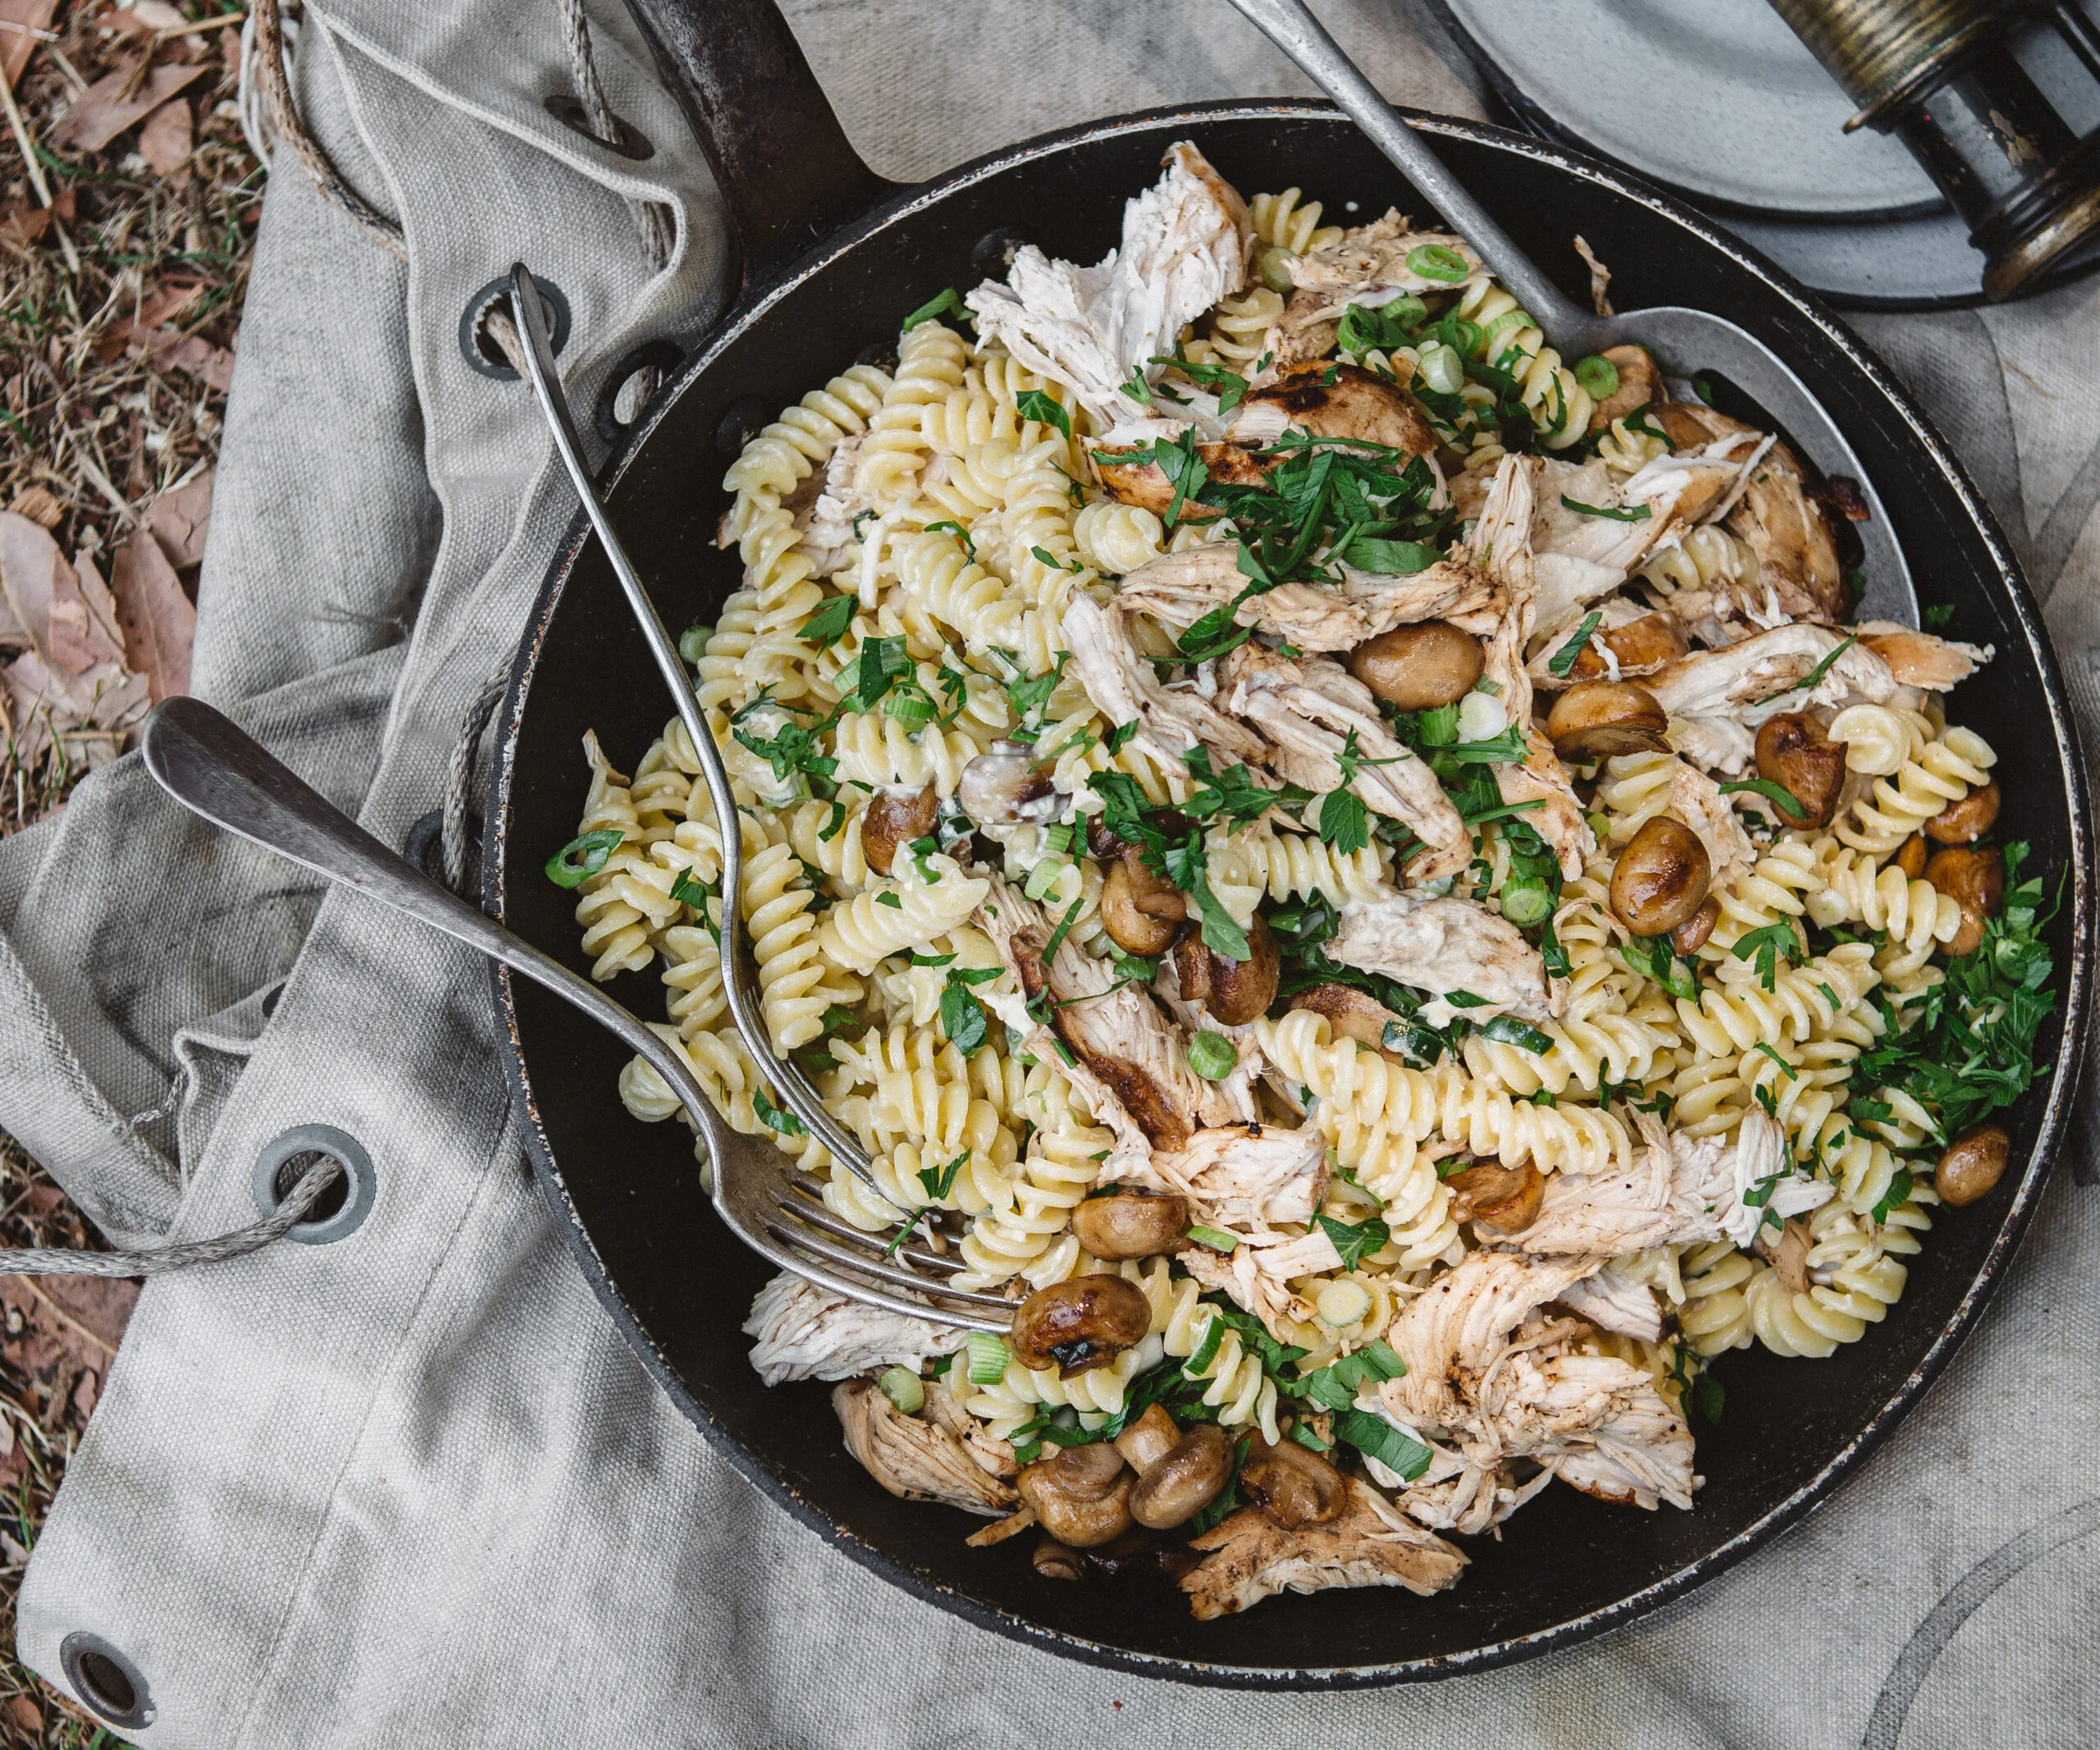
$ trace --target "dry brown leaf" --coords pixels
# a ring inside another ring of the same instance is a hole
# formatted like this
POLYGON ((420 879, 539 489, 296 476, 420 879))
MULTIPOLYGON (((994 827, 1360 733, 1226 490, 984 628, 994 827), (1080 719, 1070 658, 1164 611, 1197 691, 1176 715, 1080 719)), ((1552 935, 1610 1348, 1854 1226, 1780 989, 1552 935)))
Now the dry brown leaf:
POLYGON ((93 770, 116 758, 152 703, 147 678, 116 664, 101 665, 75 678, 53 672, 35 650, 30 650, 0 670, 0 689, 4 689, 15 756, 25 769, 36 766, 51 745, 55 732, 71 762, 80 770, 93 770))
POLYGON ((51 28, 56 13, 57 0, 0 0, 0 19, 25 28, 13 30, 0 30, 0 76, 3 75, 11 88, 17 83, 39 42, 33 32, 51 28))
POLYGON ((0 1359, 48 1391, 53 1414, 40 1419, 50 1426, 60 1406, 69 1405, 84 1422, 122 1337, 138 1296, 138 1285, 126 1281, 87 1277, 0 1278, 0 1304, 5 1304, 9 1334, 0 1341, 0 1359))
POLYGON ((34 205, 16 204, 0 214, 0 241, 19 253, 25 253, 41 240, 48 228, 52 216, 49 210, 34 205))
POLYGON ((206 71, 203 66, 155 66, 128 98, 125 94, 135 71, 135 63, 125 63, 90 85, 52 130, 53 143, 72 145, 83 151, 98 151, 189 86, 206 71))
POLYGON ((63 505, 47 488, 39 485, 31 485, 23 489, 8 508, 11 512, 25 517, 48 530, 55 527, 63 515, 63 505))
POLYGON ((174 567, 154 537, 143 528, 135 532, 116 555, 111 580, 128 667, 147 678, 153 701, 188 692, 196 611, 181 587, 174 567))
POLYGON ((156 498, 144 512, 144 523, 159 541, 171 563, 179 569, 199 563, 203 556, 212 503, 216 470, 208 468, 191 481, 156 498))
POLYGON ((99 21, 134 35, 149 36, 158 32, 182 28, 191 21, 167 0, 134 0, 130 5, 108 8, 99 21))
POLYGON ((100 662, 124 662, 120 620, 112 594, 102 578, 92 555, 84 551, 78 554, 73 571, 74 591, 71 596, 55 592, 52 625, 52 652, 53 660, 72 672, 80 673, 100 662))
POLYGON ((193 149, 192 117, 187 100, 179 98, 162 105, 147 119, 139 135, 139 150, 153 171, 178 189, 186 185, 189 179, 187 167, 193 149))
POLYGON ((8 1699, 6 1710, 8 1716, 17 1728, 30 1735, 30 1741, 33 1743, 40 1739, 43 1725, 43 1714, 35 1703, 25 1694, 17 1693, 8 1699))
POLYGON ((131 343, 135 350, 142 352, 152 368, 163 372, 174 371, 185 374, 215 390, 230 391, 235 361, 233 353, 205 340, 201 336, 183 336, 165 327, 144 336, 135 336, 131 343))
POLYGON ((0 642, 19 648, 25 642, 48 657, 52 602, 60 588, 61 573, 67 574, 66 587, 71 589, 70 568, 48 529, 17 512, 0 513, 0 601, 6 604, 5 624, 0 626, 0 642))

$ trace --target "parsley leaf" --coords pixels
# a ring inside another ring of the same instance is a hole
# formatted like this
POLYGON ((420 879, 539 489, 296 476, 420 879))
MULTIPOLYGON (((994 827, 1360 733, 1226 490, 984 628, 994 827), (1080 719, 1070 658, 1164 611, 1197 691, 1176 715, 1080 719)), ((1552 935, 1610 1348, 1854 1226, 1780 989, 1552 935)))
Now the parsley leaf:
POLYGON ((808 1135, 806 1126, 800 1118, 776 1107, 762 1087, 753 1090, 752 1099, 753 1110, 763 1124, 779 1135, 791 1138, 805 1137, 808 1135))
POLYGON ((1591 636, 1601 622, 1601 612, 1592 611, 1586 616, 1570 638, 1549 659, 1548 668, 1555 676, 1564 677, 1570 673, 1591 636))
POLYGON ((926 532, 949 532, 953 534, 964 547, 967 557, 973 564, 977 558, 974 541, 967 530, 956 520, 943 519, 926 523, 926 532))
POLYGON ((803 624, 797 636, 821 650, 828 647, 847 633, 858 606, 858 598, 851 594, 830 597, 803 624))
POLYGON ((1063 406, 1046 392, 1039 390, 1023 391, 1016 400, 1016 410, 1021 418, 1052 426, 1068 439, 1071 435, 1071 424, 1069 416, 1063 406))
POLYGON ((1562 495, 1559 500, 1563 506, 1581 515, 1625 522, 1633 522, 1650 519, 1653 514, 1650 507, 1646 505, 1614 508, 1591 505, 1562 495))
POLYGON ((951 315, 967 324, 975 321, 955 288, 951 286, 909 314, 903 321, 902 331, 908 332, 922 322, 944 315, 951 315))
POLYGON ((1721 794, 1749 792, 1759 794, 1773 802, 1783 813, 1796 820, 1806 820, 1809 811, 1792 793, 1777 781, 1760 778, 1757 779, 1721 782, 1717 788, 1721 794))
POLYGON ((1760 981, 1767 992, 1775 991, 1778 956, 1783 955, 1788 964, 1798 963, 1806 955, 1805 947, 1792 921, 1781 921, 1746 933, 1731 949, 1732 958, 1754 962, 1760 981))
POLYGON ((1318 1218, 1320 1226, 1334 1244, 1344 1270, 1354 1269, 1363 1258, 1382 1249, 1391 1237, 1387 1223, 1375 1218, 1354 1226, 1322 1213, 1318 1218))

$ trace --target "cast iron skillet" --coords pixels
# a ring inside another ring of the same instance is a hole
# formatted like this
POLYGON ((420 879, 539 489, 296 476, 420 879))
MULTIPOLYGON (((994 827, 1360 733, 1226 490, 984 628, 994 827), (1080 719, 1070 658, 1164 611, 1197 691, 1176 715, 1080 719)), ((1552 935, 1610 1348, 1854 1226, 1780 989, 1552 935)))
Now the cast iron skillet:
MULTIPOLYGON (((1198 1624, 1162 1582, 1050 1583, 1031 1573, 1029 1537, 971 1551, 961 1514, 892 1500, 844 1452, 823 1385, 761 1389, 737 1330, 767 1269, 719 1228, 700 1188, 683 1127, 634 1122, 616 1097, 621 1048, 555 998, 497 973, 511 1076, 537 1173, 587 1276, 636 1350, 687 1417, 751 1480, 855 1560, 939 1606, 1028 1643, 1140 1673, 1260 1688, 1366 1685, 1482 1668, 1580 1640, 1687 1592, 1802 1516, 1918 1400, 1993 1291, 2034 1210, 2071 1106, 2071 1054, 2009 1115, 2019 1168, 1977 1206, 1943 1214, 1889 1320, 1826 1362, 1786 1362, 1755 1350, 1723 1358, 1726 1419, 1700 1441, 1697 1507, 1648 1514, 1550 1489, 1493 1539, 1466 1541, 1472 1565, 1454 1589, 1431 1601, 1392 1591, 1281 1597, 1227 1621, 1198 1624)), ((1188 137, 1243 191, 1299 185, 1337 208, 1427 210, 1391 167, 1326 106, 1289 100, 1224 102, 1118 118, 1025 143, 911 190, 881 184, 859 163, 768 0, 712 0, 704 28, 678 0, 632 0, 711 154, 746 251, 743 298, 651 405, 609 473, 611 509, 672 627, 712 619, 737 569, 713 544, 724 469, 754 405, 771 414, 855 359, 892 344, 901 318, 948 285, 972 285, 1008 235, 1088 262, 1115 244, 1123 199, 1153 180, 1166 145, 1188 137)), ((1997 661, 1958 695, 1956 712, 2002 751, 2003 821, 2034 845, 2034 867, 2070 881, 2053 930, 2062 999, 2043 1049, 2080 1037, 2090 969, 2093 902, 2085 781, 2071 720, 2037 609, 1988 511, 1908 396, 1826 310, 1750 251, 1646 185, 1569 153, 1500 130, 1438 119, 1431 137, 1526 248, 1580 289, 1568 237, 1579 231, 1613 267, 1618 307, 1687 301, 1716 309, 1771 340, 1838 417, 1896 516, 1925 603, 1952 604, 1953 634, 1997 646, 1997 661)), ((514 929, 582 969, 570 898, 540 875, 541 861, 573 835, 586 779, 578 740, 594 728, 616 761, 635 760, 672 715, 607 566, 580 516, 551 565, 523 642, 504 706, 490 806, 486 900, 514 929)), ((616 993, 640 1013, 660 1015, 664 992, 652 971, 622 978, 616 993)))

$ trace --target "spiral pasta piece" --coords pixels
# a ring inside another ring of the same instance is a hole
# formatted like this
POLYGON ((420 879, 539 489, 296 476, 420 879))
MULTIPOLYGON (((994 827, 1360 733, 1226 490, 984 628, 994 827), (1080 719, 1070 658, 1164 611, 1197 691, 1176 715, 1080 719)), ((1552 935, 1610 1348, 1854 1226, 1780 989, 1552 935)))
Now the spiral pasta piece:
POLYGON ((967 876, 951 857, 938 854, 924 858, 923 878, 916 858, 899 855, 896 877, 829 911, 818 934, 817 946, 824 955, 836 964, 861 974, 872 972, 883 959, 926 943, 970 918, 990 889, 988 880, 967 876))
POLYGON ((1078 511, 1073 520, 1073 536, 1080 557, 1098 572, 1120 577, 1134 571, 1165 551, 1165 530, 1157 514, 1148 509, 1108 500, 1089 504, 1078 511))
POLYGON ((1292 185, 1278 193, 1261 193, 1252 196, 1248 203, 1254 236, 1262 242, 1298 255, 1333 246, 1343 240, 1342 226, 1319 225, 1324 208, 1320 202, 1303 200, 1300 189, 1292 185))
POLYGON ((1878 866, 1873 857, 1825 835, 1814 846, 1815 861, 1824 885, 1808 899, 1808 914, 1825 929, 1841 924, 1856 924, 1869 930, 1887 932, 1891 942, 1911 951, 1929 953, 1935 944, 1952 941, 1961 928, 1960 903, 1921 878, 1912 880, 1892 865, 1878 866))
POLYGON ((857 493, 880 507, 889 508, 903 502, 916 488, 928 453, 924 409, 963 386, 969 350, 961 337, 938 321, 919 322, 900 341, 898 368, 870 420, 854 484, 857 493))
POLYGON ((1874 779, 1870 796, 1857 798, 1836 825, 1836 835, 1845 845, 1878 857, 1891 853, 1933 816, 1987 783, 1997 756, 1983 738, 1964 728, 1949 727, 1942 738, 1924 747, 1916 756, 1905 760, 1893 775, 1874 779))

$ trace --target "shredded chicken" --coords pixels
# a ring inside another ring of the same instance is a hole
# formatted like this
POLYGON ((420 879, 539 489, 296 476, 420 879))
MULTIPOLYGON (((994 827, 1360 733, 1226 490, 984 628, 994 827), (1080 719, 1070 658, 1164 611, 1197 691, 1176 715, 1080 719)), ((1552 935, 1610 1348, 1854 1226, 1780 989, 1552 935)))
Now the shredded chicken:
POLYGON ((1421 1014, 1432 1026, 1444 1026, 1459 1012, 1478 1021, 1506 1012, 1536 1022, 1554 1018, 1541 956, 1516 926, 1469 899, 1397 893, 1372 902, 1351 902, 1327 950, 1331 958, 1433 994, 1421 1014), (1456 991, 1481 998, 1481 1004, 1456 1010, 1445 999, 1456 991))
POLYGON ((1126 203, 1121 247, 1092 268, 1049 258, 1031 244, 1018 251, 1006 284, 986 281, 966 299, 977 320, 979 341, 998 340, 1023 366, 1071 385, 1110 442, 1176 430, 1166 418, 1134 418, 1137 404, 1118 391, 1136 371, 1157 382, 1161 368, 1151 360, 1173 353, 1180 331, 1246 282, 1251 226, 1244 201, 1189 142, 1170 147, 1160 183, 1126 203))
POLYGON ((1951 641, 1887 622, 1864 622, 1856 628, 1862 643, 1887 664, 1897 683, 1946 692, 1994 656, 1994 647, 1951 641))
POLYGON ((1472 854, 1471 834, 1427 763, 1411 753, 1389 730, 1368 688, 1328 658, 1312 658, 1299 663, 1251 642, 1230 652, 1221 665, 1220 696, 1229 709, 1255 727, 1265 741, 1267 761, 1285 779, 1317 794, 1343 788, 1343 773, 1338 761, 1353 733, 1360 763, 1347 787, 1373 811, 1400 820, 1422 841, 1423 848, 1410 859, 1408 873, 1422 882, 1454 874, 1465 866, 1472 854))
POLYGON ((1620 1333, 1650 1342, 1660 1341, 1664 1329, 1662 1309, 1653 1290, 1645 1283, 1628 1280, 1609 1264, 1595 1275, 1570 1286, 1559 1296, 1559 1305, 1603 1330, 1620 1333))
MULTIPOLYGON (((1439 618, 1484 633, 1496 621, 1495 591, 1484 577, 1465 564, 1444 561, 1410 576, 1386 576, 1343 567, 1344 587, 1339 590, 1303 583, 1286 583, 1245 599, 1235 611, 1234 620, 1309 653, 1345 651, 1402 624, 1439 618)), ((1118 587, 1117 602, 1125 610, 1142 610, 1178 633, 1233 601, 1247 588, 1249 580, 1239 569, 1237 544, 1219 541, 1163 555, 1125 577, 1118 587)))
POLYGON ((962 1439, 945 1425, 900 1412, 884 1393, 871 1382, 856 1378, 836 1387, 832 1404, 840 1419, 848 1451, 889 1493, 906 1500, 939 1501, 987 1517, 1006 1514, 1018 1500, 1015 1488, 981 1464, 962 1439))
POLYGON ((1601 459, 1576 464, 1541 457, 1529 544, 1534 557, 1536 617, 1541 624, 1559 624, 1571 611, 1618 587, 1658 548, 1675 541, 1734 482, 1741 468, 1734 463, 1665 456, 1618 485, 1601 459), (1596 515, 1572 508, 1575 505, 1647 515, 1596 515))
POLYGON ((751 1362, 767 1386, 803 1379, 840 1380, 896 1364, 915 1368, 928 1359, 961 1349, 966 1334, 960 1329, 863 1305, 784 1271, 768 1282, 756 1297, 742 1331, 756 1339, 751 1353, 751 1362))
POLYGON ((1208 1620, 1238 1612, 1284 1590, 1308 1593, 1331 1587, 1401 1586, 1425 1597, 1451 1586, 1468 1560, 1459 1549, 1408 1518, 1367 1484, 1351 1478, 1346 1510, 1334 1524, 1294 1532, 1284 1529, 1260 1509, 1243 1509, 1190 1543, 1207 1558, 1180 1579, 1197 1619, 1208 1620))
POLYGON ((1317 1131, 1284 1129, 1255 1122, 1211 1127, 1195 1132, 1183 1149, 1155 1152, 1151 1167, 1166 1186, 1189 1197, 1201 1223, 1239 1234, 1262 1234, 1286 1225, 1311 1223, 1325 1195, 1330 1178, 1325 1144, 1317 1131))
POLYGON ((1138 724, 1137 741, 1155 757, 1177 767, 1186 754, 1199 746, 1208 747, 1217 767, 1237 764, 1259 766, 1265 752, 1261 738, 1192 691, 1162 685, 1134 646, 1116 608, 1105 608, 1082 592, 1073 595, 1061 622, 1074 669, 1093 704, 1112 725, 1138 724))
POLYGON ((1727 717, 1752 729, 1782 711, 1800 711, 1812 705, 1835 706, 1852 700, 1884 704, 1892 697, 1897 683, 1885 660, 1860 643, 1852 643, 1835 657, 1810 692, 1800 686, 1817 667, 1846 644, 1846 636, 1817 624, 1796 623, 1770 628, 1722 649, 1695 652, 1669 665, 1646 684, 1672 717, 1727 717))
POLYGON ((1710 865, 1710 890, 1719 893, 1755 861, 1755 850, 1748 834, 1714 779, 1680 760, 1673 764, 1668 811, 1691 829, 1706 850, 1710 865))
POLYGON ((1504 763, 1493 768, 1503 801, 1524 809, 1522 819, 1554 851, 1566 879, 1577 880, 1596 843, 1565 768, 1532 719, 1533 692, 1522 659, 1534 624, 1536 571, 1530 543, 1541 459, 1510 455, 1501 459, 1468 541, 1477 564, 1502 587, 1504 602, 1502 619, 1486 647, 1484 676, 1495 683, 1508 722, 1518 727, 1527 750, 1522 764, 1504 763))
POLYGON ((1244 1310, 1256 1316, 1278 1341, 1288 1341, 1288 1327, 1311 1323, 1317 1316, 1314 1305, 1290 1288, 1294 1278, 1340 1269, 1341 1260, 1331 1236, 1322 1228, 1299 1236, 1271 1234, 1236 1236, 1239 1241, 1228 1258, 1198 1245, 1189 1246, 1179 1255, 1185 1269, 1206 1288, 1225 1293, 1244 1310))
POLYGON ((1378 1391, 1387 1410, 1410 1428, 1424 1424, 1454 1424, 1462 1418, 1461 1392, 1501 1356, 1511 1332, 1532 1312, 1602 1266, 1602 1257, 1537 1258, 1512 1253, 1480 1251, 1470 1254, 1395 1314, 1386 1338, 1408 1368, 1405 1374, 1382 1383, 1378 1391))
POLYGON ((1046 992, 1057 1003, 1056 1028, 1072 1052, 1157 1147, 1180 1148, 1203 1124, 1230 1122, 1238 1115, 1216 1085, 1197 1078, 1187 1066, 1187 1040, 1143 988, 1119 980, 1112 963, 1088 956, 1067 934, 1047 969, 1041 957, 1052 931, 1041 909, 995 875, 977 919, 1017 976, 1031 1003, 1046 992))
POLYGON ((1299 289, 1324 294, 1336 318, 1350 302, 1376 308, 1404 294, 1445 293, 1454 290, 1454 282, 1425 276, 1409 266, 1409 257, 1419 246, 1431 245, 1450 250, 1467 264, 1467 283, 1487 273, 1477 252, 1462 237, 1444 231, 1417 231, 1395 208, 1378 220, 1349 231, 1337 244, 1298 256, 1291 262, 1291 277, 1299 289))
POLYGON ((849 565, 861 543, 852 527, 856 516, 868 507, 870 503, 854 484, 865 444, 865 433, 850 435, 837 445, 821 477, 814 473, 797 488, 797 498, 814 482, 820 482, 820 490, 810 499, 806 513, 792 499, 783 501, 794 511, 797 525, 802 532, 803 551, 816 576, 827 576, 849 565))

